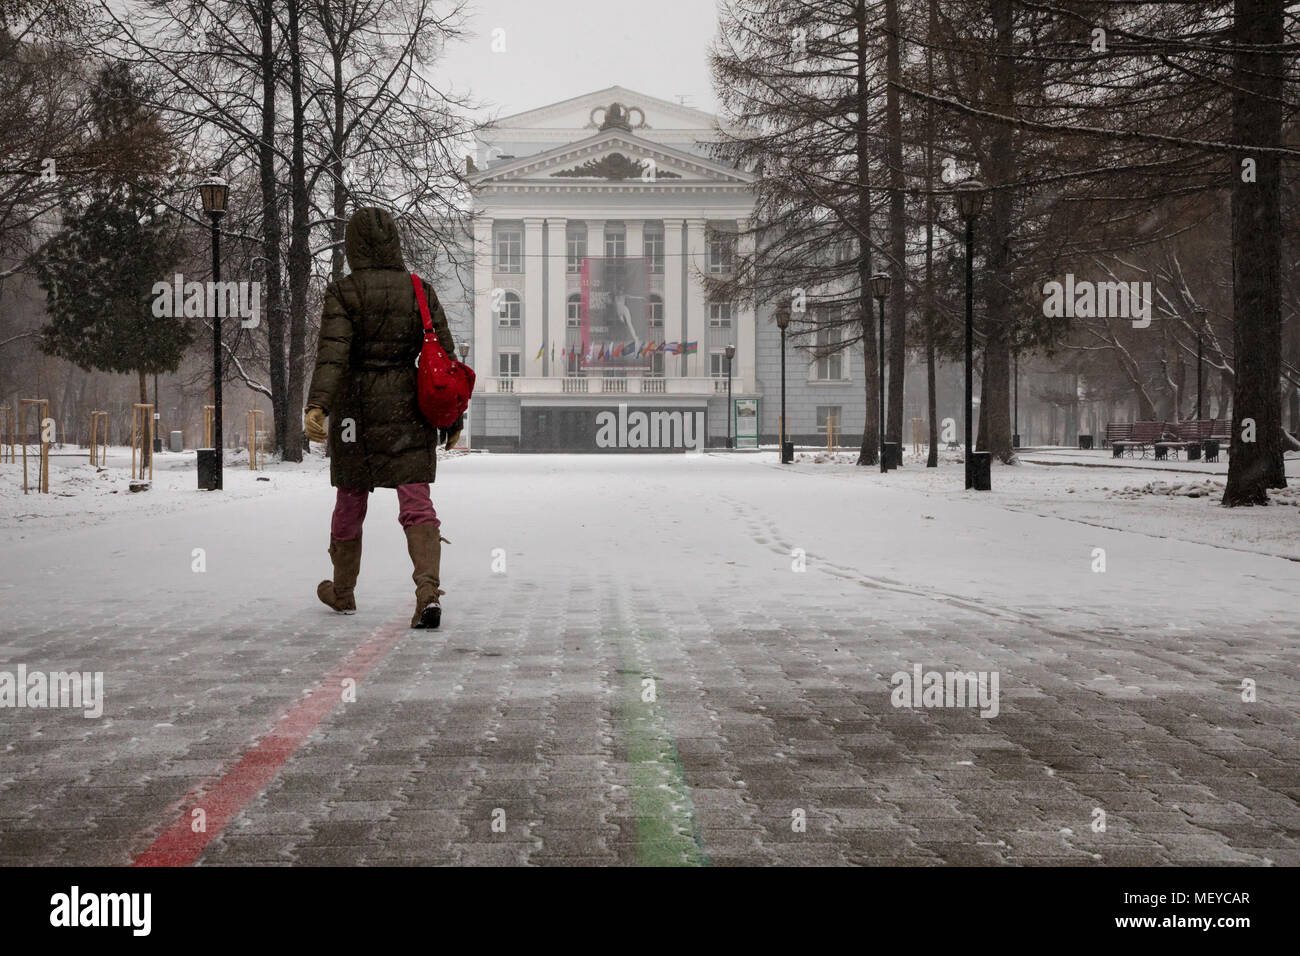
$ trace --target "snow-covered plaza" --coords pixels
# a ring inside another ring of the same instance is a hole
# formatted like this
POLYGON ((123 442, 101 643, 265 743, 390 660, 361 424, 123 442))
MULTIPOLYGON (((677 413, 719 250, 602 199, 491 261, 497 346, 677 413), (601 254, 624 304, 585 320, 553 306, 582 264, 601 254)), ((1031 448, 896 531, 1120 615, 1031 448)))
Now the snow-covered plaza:
POLYGON ((223 493, 196 492, 193 454, 158 455, 152 489, 129 493, 129 451, 116 447, 101 472, 72 450, 51 460, 50 495, 21 494, 21 463, 0 465, 0 671, 12 675, 0 737, 0 864, 657 863, 1300 864, 1300 667, 1297 660, 1300 496, 1281 491, 1270 508, 1218 507, 1227 464, 1111 460, 1109 451, 1023 450, 1019 466, 995 466, 991 493, 964 492, 956 457, 929 471, 915 458, 887 474, 805 450, 786 467, 772 451, 673 455, 448 455, 432 491, 443 528, 443 626, 410 631, 411 573, 392 491, 376 491, 367 518, 355 616, 334 615, 316 600, 315 584, 329 573, 327 522, 333 499, 325 458, 255 470, 228 462, 223 493), (102 696, 77 708, 64 674, 102 675, 102 696))

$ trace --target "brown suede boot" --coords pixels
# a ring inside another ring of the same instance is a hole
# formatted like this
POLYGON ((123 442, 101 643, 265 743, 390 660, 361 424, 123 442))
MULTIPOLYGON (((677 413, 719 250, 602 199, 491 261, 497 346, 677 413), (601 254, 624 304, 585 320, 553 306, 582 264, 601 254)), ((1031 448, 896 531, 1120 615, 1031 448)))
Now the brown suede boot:
POLYGON ((410 627, 415 628, 435 628, 439 626, 441 609, 438 597, 446 592, 439 589, 439 575, 441 542, 448 539, 441 538, 438 526, 431 523, 412 525, 406 531, 409 552, 414 568, 412 577, 416 585, 416 606, 410 627))
POLYGON ((328 552, 333 562, 333 580, 324 580, 318 585, 317 594, 321 601, 339 613, 350 614, 355 613, 354 587, 359 573, 362 541, 360 537, 352 540, 338 540, 332 538, 328 552))

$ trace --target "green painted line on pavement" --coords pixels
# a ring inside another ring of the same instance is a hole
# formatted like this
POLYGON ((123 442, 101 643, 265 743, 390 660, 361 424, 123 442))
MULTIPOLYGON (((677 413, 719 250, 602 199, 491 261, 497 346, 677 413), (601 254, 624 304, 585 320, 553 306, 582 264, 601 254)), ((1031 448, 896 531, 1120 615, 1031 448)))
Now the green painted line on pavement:
POLYGON ((644 866, 707 866, 709 861, 700 841, 695 823, 694 808, 678 752, 657 700, 652 702, 643 698, 643 679, 649 678, 655 681, 657 697, 659 681, 644 664, 637 639, 628 640, 626 631, 620 627, 621 677, 619 720, 630 770, 630 794, 637 827, 638 864, 644 866))

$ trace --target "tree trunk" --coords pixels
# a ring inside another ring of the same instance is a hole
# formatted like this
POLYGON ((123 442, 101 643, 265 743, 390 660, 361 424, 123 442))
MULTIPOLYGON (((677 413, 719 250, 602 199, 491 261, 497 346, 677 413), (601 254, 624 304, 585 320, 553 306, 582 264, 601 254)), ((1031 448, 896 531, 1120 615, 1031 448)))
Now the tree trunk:
POLYGON ((1281 348, 1281 261, 1282 243, 1280 158, 1274 153, 1251 152, 1250 146, 1277 147, 1281 146, 1283 79, 1281 54, 1259 51, 1262 46, 1282 44, 1285 0, 1234 0, 1234 42, 1241 47, 1235 56, 1233 107, 1233 137, 1246 148, 1233 156, 1232 227, 1235 381, 1229 473, 1222 503, 1225 507, 1268 504, 1267 488, 1286 487, 1281 436, 1281 408, 1278 394, 1281 348), (1255 162, 1255 182, 1242 182, 1241 160, 1249 158, 1255 162), (1244 421, 1254 420, 1254 441, 1243 441, 1244 421))
POLYGON ((898 90, 893 84, 900 80, 900 49, 898 0, 885 0, 886 70, 889 83, 886 93, 886 125, 889 174, 889 192, 890 270, 892 274, 892 294, 890 298, 888 362, 889 366, 887 420, 886 425, 888 440, 902 446, 906 352, 906 321, 908 297, 906 261, 906 211, 905 207, 901 111, 898 90))
POLYGON ((302 418, 305 387, 305 336, 307 299, 311 269, 309 204, 304 153, 305 121, 302 60, 299 17, 302 0, 288 0, 288 47, 292 119, 292 146, 290 178, 291 224, 289 254, 290 317, 287 380, 288 389, 287 428, 284 443, 284 461, 301 462, 303 457, 302 418))
MULTIPOLYGON (((1293 434, 1300 435, 1300 390, 1288 380, 1285 391, 1285 400, 1287 408, 1290 430, 1293 434)), ((1287 333, 1288 348, 1287 352, 1289 364, 1295 368, 1300 368, 1300 316, 1292 315, 1287 333)))
MULTIPOLYGON (((924 318, 926 341, 927 397, 929 426, 927 468, 936 468, 938 463, 938 441, 936 365, 933 259, 935 208, 933 193, 934 185, 934 105, 926 101, 926 242, 925 267, 924 318)), ((937 33, 937 0, 929 0, 926 55, 927 79, 930 88, 934 89, 933 47, 937 33)))
POLYGON ((859 308, 863 331, 866 400, 865 404, 866 418, 857 466, 878 464, 879 379, 880 369, 872 299, 870 295, 871 255, 871 201, 869 185, 869 100, 867 67, 868 27, 865 0, 855 0, 856 35, 855 39, 857 115, 855 125, 855 146, 858 182, 855 222, 860 248, 858 263, 859 308))
POLYGON ((345 79, 343 73, 343 59, 341 49, 336 48, 332 54, 333 78, 333 104, 334 110, 332 130, 333 214, 330 231, 332 245, 331 256, 331 276, 336 281, 342 277, 345 264, 344 242, 347 213, 347 190, 344 180, 345 158, 345 79))
MULTIPOLYGON (((141 439, 142 454, 140 460, 142 468, 148 468, 152 453, 152 445, 149 434, 150 419, 141 423, 141 439)), ((137 370, 139 390, 139 404, 148 404, 147 374, 144 369, 137 370)))
POLYGON ((273 32, 275 23, 272 0, 262 0, 259 11, 261 40, 259 62, 262 84, 261 113, 261 136, 258 152, 259 176, 262 199, 262 255, 265 259, 264 278, 265 289, 264 312, 268 342, 268 360, 276 450, 284 457, 290 420, 285 349, 285 316, 281 275, 281 250, 282 234, 279 210, 275 160, 277 73, 273 32))
MULTIPOLYGON (((1011 239, 1013 208, 1012 190, 994 188, 991 194, 985 291, 986 312, 984 321, 985 343, 984 377, 981 383, 981 417, 980 446, 1002 463, 1014 462, 1010 423, 1010 344, 1008 329, 1013 317, 1010 296, 1014 283, 1012 272, 1011 239)), ((1012 0, 995 0, 992 8, 997 45, 993 68, 995 96, 1000 109, 1011 109, 1015 87, 1015 61, 1012 55, 1013 23, 1012 0)), ((997 123, 990 135, 988 171, 993 186, 1007 186, 1014 180, 1016 159, 1011 126, 997 123)))

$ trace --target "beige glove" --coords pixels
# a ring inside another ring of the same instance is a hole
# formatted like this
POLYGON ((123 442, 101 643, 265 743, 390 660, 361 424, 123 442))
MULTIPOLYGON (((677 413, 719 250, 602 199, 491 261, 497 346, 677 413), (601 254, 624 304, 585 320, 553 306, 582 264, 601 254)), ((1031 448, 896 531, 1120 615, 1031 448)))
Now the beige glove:
POLYGON ((455 428, 455 430, 444 432, 447 436, 445 441, 444 448, 449 451, 453 449, 458 442, 462 432, 462 428, 455 428))
POLYGON ((325 423, 325 411, 319 407, 314 405, 307 407, 304 418, 304 429, 307 436, 310 441, 323 443, 327 441, 328 436, 325 423))

